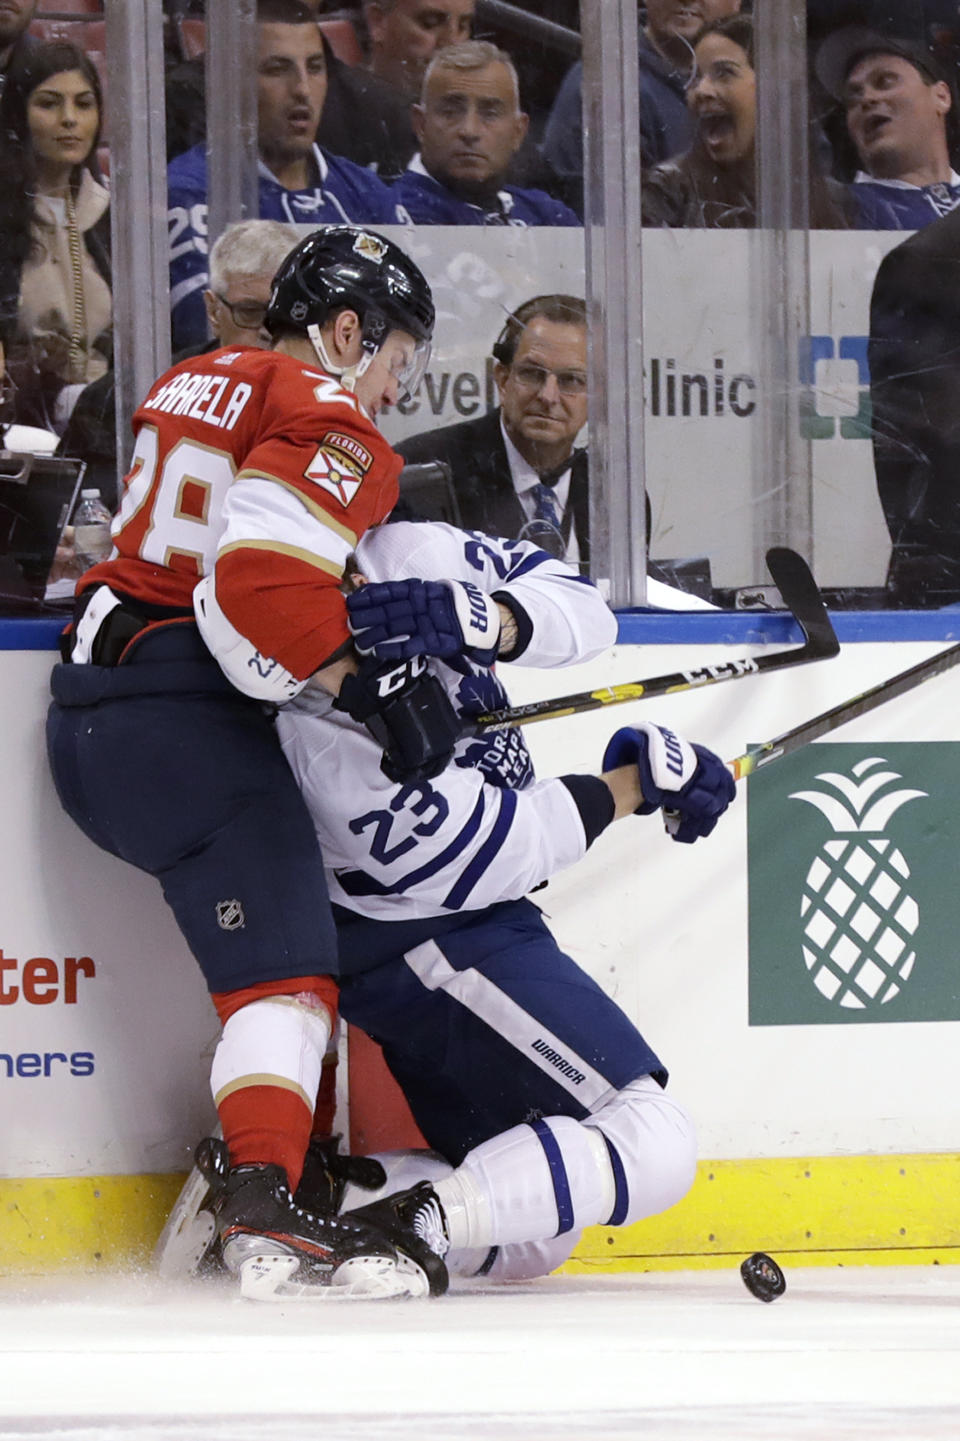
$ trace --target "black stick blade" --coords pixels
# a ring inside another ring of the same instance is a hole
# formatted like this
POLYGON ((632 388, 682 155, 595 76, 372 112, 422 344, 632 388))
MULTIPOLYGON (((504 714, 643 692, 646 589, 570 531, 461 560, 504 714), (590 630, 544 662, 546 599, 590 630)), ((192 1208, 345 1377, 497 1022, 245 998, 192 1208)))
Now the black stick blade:
POLYGON ((798 659, 829 658, 839 654, 840 645, 816 582, 806 561, 795 551, 786 547, 773 547, 766 552, 766 561, 770 574, 780 592, 785 608, 790 610, 803 632, 806 645, 797 653, 798 659))

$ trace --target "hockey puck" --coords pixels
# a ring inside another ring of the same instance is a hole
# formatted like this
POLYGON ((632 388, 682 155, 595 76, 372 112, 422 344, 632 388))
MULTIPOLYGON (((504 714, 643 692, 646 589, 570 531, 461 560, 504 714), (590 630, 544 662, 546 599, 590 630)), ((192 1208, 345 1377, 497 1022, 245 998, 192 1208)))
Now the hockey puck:
POLYGON ((755 1297, 764 1302, 771 1302, 784 1293, 786 1288, 786 1282, 782 1270, 768 1254, 759 1252, 753 1254, 741 1264, 740 1273, 746 1287, 755 1297))

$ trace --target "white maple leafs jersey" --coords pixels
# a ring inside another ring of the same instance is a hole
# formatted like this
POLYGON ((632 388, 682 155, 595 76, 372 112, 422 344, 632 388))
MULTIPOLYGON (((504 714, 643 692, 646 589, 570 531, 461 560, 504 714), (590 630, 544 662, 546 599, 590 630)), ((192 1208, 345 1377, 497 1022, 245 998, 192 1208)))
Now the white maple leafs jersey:
MULTIPOLYGON (((277 718, 282 745, 311 811, 324 859, 331 900, 369 918, 399 921, 447 915, 521 897, 554 873, 577 861, 586 851, 585 829, 571 794, 559 779, 537 780, 519 728, 461 740, 447 769, 433 780, 397 784, 382 774, 380 749, 367 730, 314 692, 283 708, 277 718)), ((521 658, 524 665, 556 667, 590 659, 612 645, 617 623, 593 584, 528 542, 495 539, 438 523, 398 523, 371 529, 355 552, 361 573, 372 581, 409 578, 470 580, 487 592, 510 595, 529 617, 533 634, 521 658)), ((464 717, 509 704, 498 675, 459 658, 429 663, 464 717)))

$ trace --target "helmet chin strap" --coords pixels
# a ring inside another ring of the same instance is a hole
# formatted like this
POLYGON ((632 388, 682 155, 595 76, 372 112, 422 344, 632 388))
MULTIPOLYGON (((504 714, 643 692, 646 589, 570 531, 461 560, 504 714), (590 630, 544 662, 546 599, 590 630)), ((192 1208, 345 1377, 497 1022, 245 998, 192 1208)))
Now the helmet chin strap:
POLYGON ((356 384, 369 366, 376 353, 376 349, 369 350, 365 348, 361 359, 353 365, 345 367, 336 365, 330 360, 323 341, 320 327, 314 322, 307 327, 307 334, 319 362, 328 373, 338 378, 343 388, 351 393, 355 391, 356 384))

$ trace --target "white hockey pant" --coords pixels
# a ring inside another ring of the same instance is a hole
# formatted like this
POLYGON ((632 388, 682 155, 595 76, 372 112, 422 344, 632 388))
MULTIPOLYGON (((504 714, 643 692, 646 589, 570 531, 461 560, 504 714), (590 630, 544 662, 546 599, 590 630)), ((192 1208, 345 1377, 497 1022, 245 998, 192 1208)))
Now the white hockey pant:
MULTIPOLYGON (((649 1076, 629 1084, 584 1121, 558 1115, 515 1127, 474 1148, 455 1171, 434 1153, 404 1152, 380 1156, 388 1171, 387 1194, 428 1178, 433 1182, 444 1205, 451 1234, 450 1273, 473 1275, 495 1246, 498 1254, 483 1270, 490 1278, 519 1280, 548 1273, 569 1256, 583 1228, 592 1224, 625 1225, 673 1207, 687 1193, 695 1176, 696 1150, 694 1126, 686 1111, 649 1076)), ((359 1191, 344 1198, 344 1209, 363 1204, 372 1197, 359 1191)))

